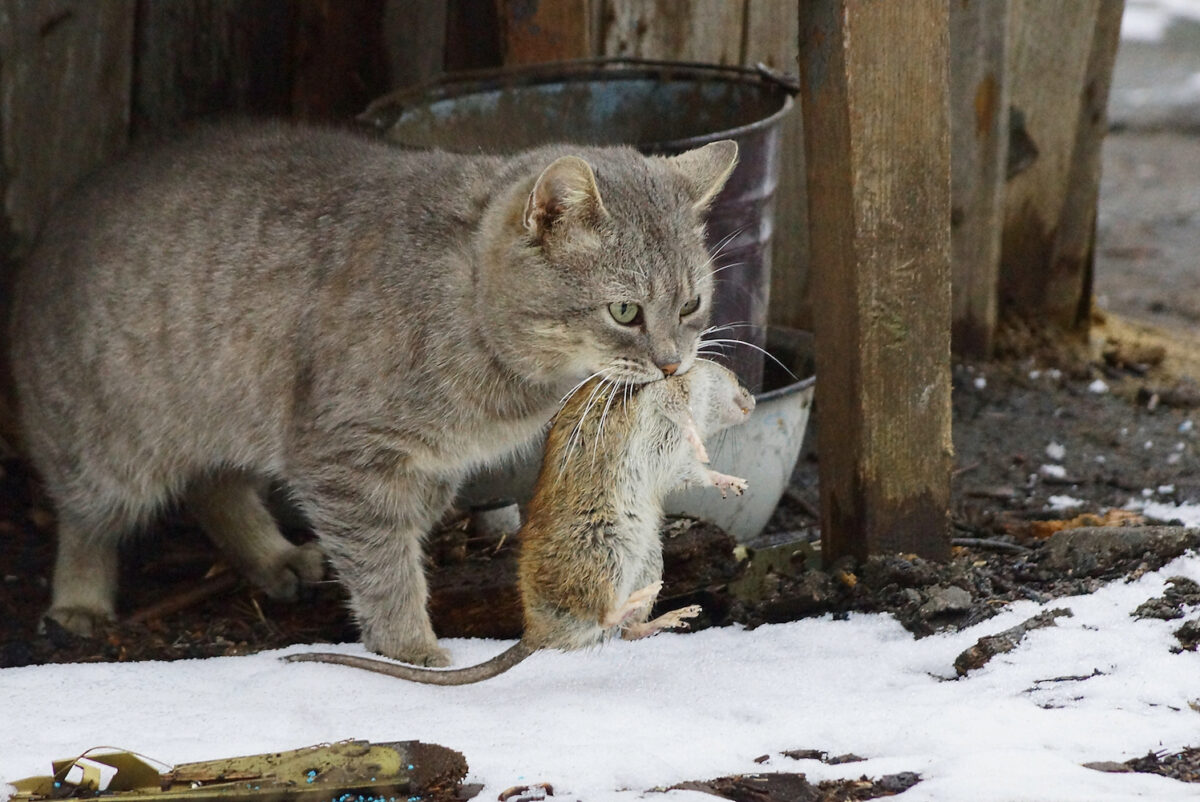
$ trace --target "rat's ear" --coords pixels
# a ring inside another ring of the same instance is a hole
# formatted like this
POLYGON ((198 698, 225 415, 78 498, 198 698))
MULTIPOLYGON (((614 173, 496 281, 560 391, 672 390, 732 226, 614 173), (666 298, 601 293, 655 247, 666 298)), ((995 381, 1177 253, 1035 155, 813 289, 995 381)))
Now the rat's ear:
POLYGON ((563 156, 553 162, 541 173, 527 199, 523 216, 523 222, 525 229, 541 240, 562 218, 593 218, 605 214, 593 171, 587 162, 577 156, 563 156))
POLYGON ((725 184, 737 163, 738 155, 738 145, 732 140, 720 140, 666 159, 668 163, 686 179, 693 202, 693 207, 699 210, 706 209, 725 184))

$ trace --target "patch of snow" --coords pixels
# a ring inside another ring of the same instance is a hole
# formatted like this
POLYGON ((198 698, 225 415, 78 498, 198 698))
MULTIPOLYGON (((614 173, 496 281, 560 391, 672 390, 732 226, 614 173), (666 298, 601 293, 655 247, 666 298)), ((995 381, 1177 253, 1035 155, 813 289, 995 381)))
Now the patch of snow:
POLYGON ((1039 472, 1043 477, 1061 479, 1066 477, 1066 470, 1063 466, 1055 464, 1044 464, 1039 467, 1039 472))
POLYGON ((1175 465, 1179 463, 1182 459, 1182 454, 1176 452, 1168 455, 1166 461, 1168 465, 1175 465))
POLYGON ((1152 440, 1148 440, 1144 442, 1143 447, 1146 451, 1152 449, 1154 444, 1152 440))
POLYGON ((1160 485, 1155 489, 1159 495, 1172 495, 1175 491, 1175 486, 1172 484, 1163 484, 1165 485, 1160 485))
POLYGON ((1037 380, 1041 375, 1041 371, 1036 369, 1029 371, 1028 376, 1029 380, 1037 380))
POLYGON ((1180 423, 1178 429, 1179 433, 1184 434, 1190 432, 1194 429, 1194 424, 1193 420, 1189 418, 1180 423))
POLYGON ((1200 3, 1195 0, 1128 0, 1122 16, 1120 36, 1124 40, 1148 42, 1158 42, 1163 40, 1167 31, 1177 18, 1200 19, 1200 3))
POLYGON ((1101 379, 1094 379, 1088 386, 1088 391, 1095 394, 1103 394, 1109 391, 1109 385, 1101 379))
POLYGON ((1066 495, 1051 495, 1048 500, 1048 508, 1057 511, 1063 511, 1079 507, 1087 503, 1083 500, 1066 495))
POLYGON ((973 382, 975 388, 979 390, 985 389, 987 385, 987 381, 986 377, 976 377, 973 382))
POLYGON ((1051 459, 1057 462, 1061 462, 1065 455, 1065 446, 1057 442, 1053 441, 1046 446, 1045 451, 1046 455, 1051 459))
MULTIPOLYGON (((1081 767, 1087 761, 1117 761, 1197 744, 1196 713, 1187 706, 1198 695, 1200 652, 1171 653, 1177 622, 1131 618, 1130 611, 1166 588, 1166 578, 1181 575, 1200 581, 1200 557, 1192 553, 1132 582, 1114 581, 1088 596, 1014 603, 993 618, 962 631, 916 639, 887 614, 855 614, 840 622, 829 616, 747 630, 732 627, 611 644, 585 653, 541 653, 488 684, 453 688, 427 687, 333 665, 281 663, 277 657, 309 646, 248 656, 169 662, 47 665, 0 670, 0 715, 7 738, 0 754, 0 781, 48 771, 49 762, 101 744, 121 746, 172 763, 273 751, 348 738, 382 741, 417 739, 462 750, 470 766, 468 781, 486 785, 477 799, 489 800, 511 785, 550 782, 561 796, 597 802, 638 802, 651 787, 763 770, 753 759, 770 753, 772 771, 804 771, 812 781, 916 771, 924 780, 903 795, 905 802, 1087 802, 1144 798, 1158 801, 1196 799, 1196 787, 1159 776, 1103 773, 1081 767), (954 680, 953 659, 980 637, 1001 631, 1053 606, 1074 611, 958 682, 954 680), (797 747, 863 755, 867 761, 833 766, 781 757, 778 752, 797 747), (1064 676, 1089 677, 1081 681, 1045 681, 1064 676)), ((493 656, 506 645, 492 640, 447 640, 457 666, 493 656)), ((362 655, 361 645, 344 643, 333 650, 362 655)), ((669 799, 711 799, 674 793, 669 799)))
MULTIPOLYGON (((1193 527, 1200 527, 1200 503, 1181 502, 1177 503, 1148 501, 1135 498, 1130 500, 1127 508, 1143 512, 1146 516, 1165 521, 1180 520, 1184 526, 1193 527)), ((1147 491, 1143 491, 1144 496, 1147 491)))
POLYGON ((1101 464, 1107 463, 1107 459, 1105 455, 1096 455, 1094 458, 1094 462, 1101 464))

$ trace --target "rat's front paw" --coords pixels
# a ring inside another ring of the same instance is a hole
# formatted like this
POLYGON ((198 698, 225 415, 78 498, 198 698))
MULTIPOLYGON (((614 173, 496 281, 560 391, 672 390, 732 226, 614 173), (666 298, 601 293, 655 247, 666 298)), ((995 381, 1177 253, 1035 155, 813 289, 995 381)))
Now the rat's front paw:
POLYGON ((722 498, 727 497, 727 492, 731 490, 737 495, 741 495, 748 487, 748 482, 742 478, 724 474, 714 471, 708 471, 707 476, 712 485, 720 491, 722 498))

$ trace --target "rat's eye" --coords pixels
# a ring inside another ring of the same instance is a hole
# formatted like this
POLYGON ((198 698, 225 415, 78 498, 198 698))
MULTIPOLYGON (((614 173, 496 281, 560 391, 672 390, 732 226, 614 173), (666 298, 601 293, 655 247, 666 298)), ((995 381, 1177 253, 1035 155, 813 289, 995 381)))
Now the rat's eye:
POLYGON ((696 296, 684 304, 680 309, 680 317, 686 317, 696 312, 700 304, 700 296, 696 296))
POLYGON ((608 308, 610 313, 615 321, 623 325, 633 325, 641 321, 642 315, 641 307, 637 303, 623 302, 614 302, 609 304, 608 308))

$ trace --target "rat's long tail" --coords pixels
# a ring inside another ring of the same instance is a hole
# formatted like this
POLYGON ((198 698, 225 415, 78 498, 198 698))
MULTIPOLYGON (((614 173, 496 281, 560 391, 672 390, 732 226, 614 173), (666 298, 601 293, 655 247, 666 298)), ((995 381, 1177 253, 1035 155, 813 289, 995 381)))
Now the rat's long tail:
POLYGON ((301 653, 284 656, 284 660, 291 662, 320 662, 338 664, 366 670, 414 682, 439 685, 465 685, 492 678, 510 669, 531 655, 535 650, 520 641, 508 649, 483 663, 458 669, 431 669, 377 659, 336 653, 301 653))

